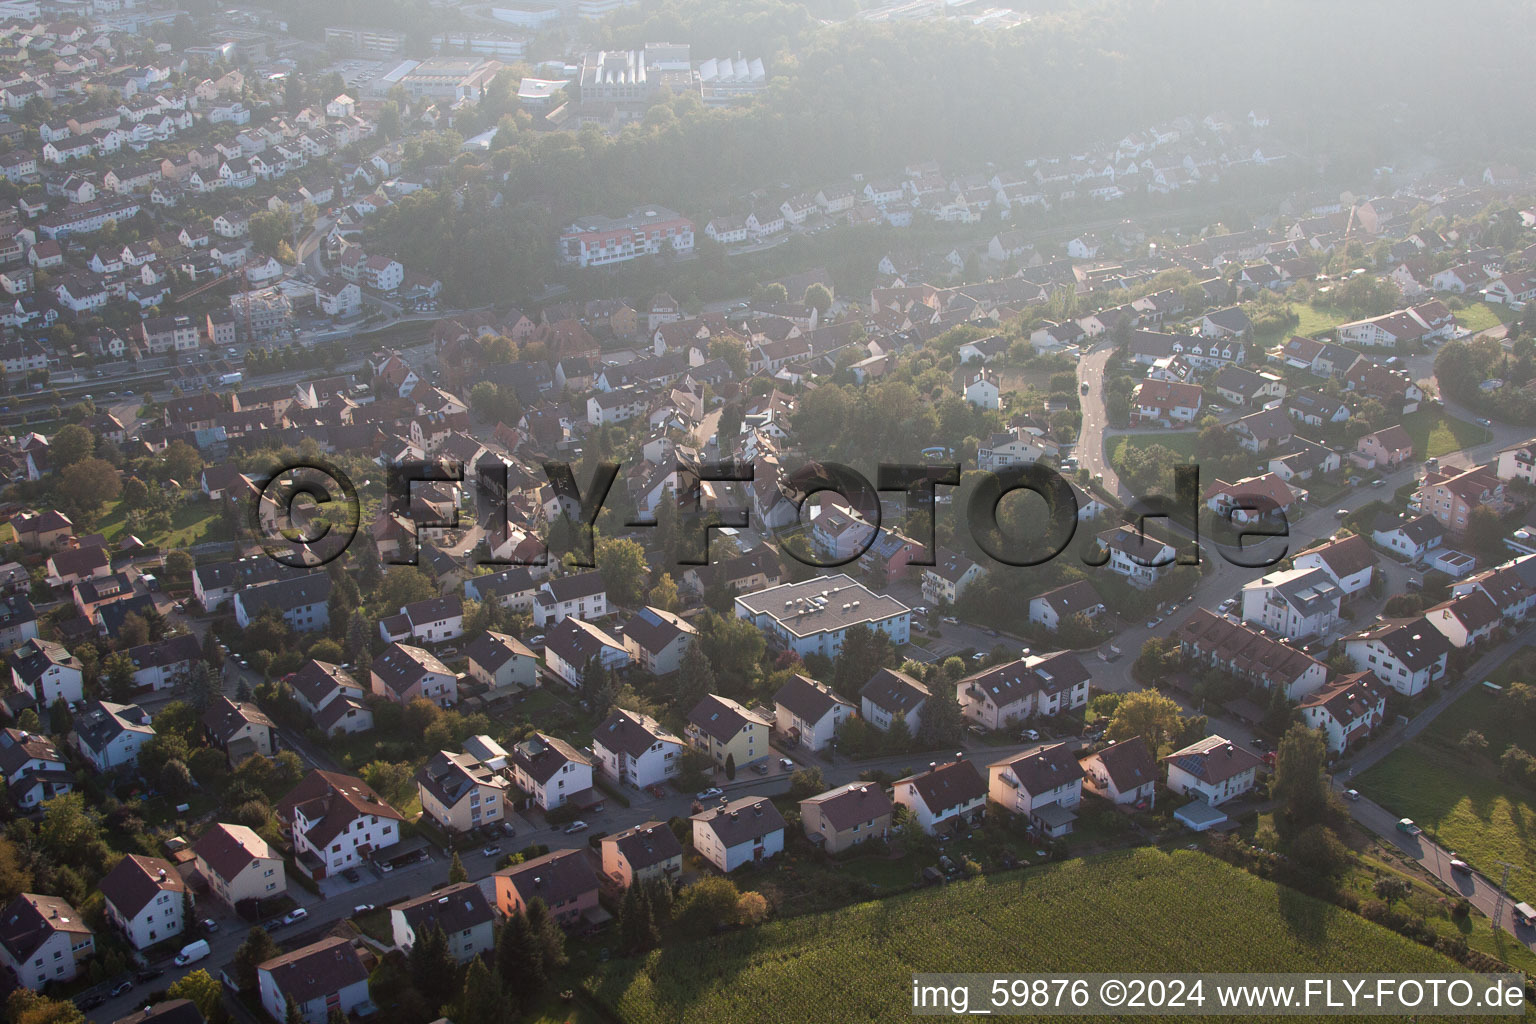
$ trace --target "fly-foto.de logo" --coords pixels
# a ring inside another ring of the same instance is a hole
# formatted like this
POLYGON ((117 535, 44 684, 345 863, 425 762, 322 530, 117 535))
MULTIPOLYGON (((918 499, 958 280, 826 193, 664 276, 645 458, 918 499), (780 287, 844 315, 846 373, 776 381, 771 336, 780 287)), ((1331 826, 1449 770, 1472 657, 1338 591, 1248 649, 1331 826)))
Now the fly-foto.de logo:
MULTIPOLYGON (((846 464, 811 461, 771 482, 793 513, 754 523, 750 506, 705 500, 705 484, 749 486, 758 483, 752 462, 734 461, 674 465, 678 565, 708 565, 710 533, 717 529, 759 529, 796 562, 827 570, 854 562, 874 545, 882 524, 881 494, 903 494, 913 541, 922 549, 909 560, 915 565, 935 565, 937 509, 953 504, 950 489, 961 486, 960 464, 880 464, 874 482, 846 464), (809 499, 830 492, 865 526, 852 548, 828 555, 785 541, 801 532, 801 513, 809 499)), ((1052 467, 1031 463, 972 473, 961 516, 977 548, 999 564, 1018 567, 1038 566, 1063 555, 1073 545, 1083 509, 1073 485, 1052 467), (1011 496, 1028 501, 1026 513, 1006 517, 1000 511, 1011 496)), ((249 503, 247 525, 273 559, 298 567, 323 565, 343 555, 361 528, 361 504, 356 486, 341 468, 316 459, 271 471, 249 503)), ((1265 569, 1286 558, 1289 526, 1285 510, 1266 494, 1254 494, 1227 501, 1204 516, 1211 545, 1229 564, 1250 569, 1265 569)), ((418 536, 421 530, 460 530, 456 489, 468 479, 464 462, 419 460, 388 465, 385 506, 418 536), (414 501, 418 487, 447 487, 454 496, 443 514, 430 513, 435 503, 414 501)), ((1173 496, 1149 495, 1126 508, 1124 520, 1137 539, 1145 539, 1148 521, 1164 521, 1169 541, 1147 546, 1157 553, 1128 555, 1149 567, 1200 564, 1201 518, 1198 466, 1177 467, 1173 496)), ((599 462, 583 488, 570 464, 551 461, 541 465, 552 496, 545 515, 569 520, 570 557, 577 566, 594 567, 595 527, 619 477, 622 463, 599 462)), ((479 556, 480 565, 542 565, 548 563, 549 548, 529 532, 516 546, 507 543, 520 529, 509 520, 509 465, 489 458, 473 466, 473 497, 487 552, 512 551, 505 557, 479 556)), ((1081 545, 1076 557, 1090 567, 1106 565, 1112 554, 1101 546, 1081 545)), ((416 565, 416 545, 404 544, 385 560, 391 564, 416 565)), ((630 517, 622 525, 637 530, 659 526, 657 518, 630 517)))

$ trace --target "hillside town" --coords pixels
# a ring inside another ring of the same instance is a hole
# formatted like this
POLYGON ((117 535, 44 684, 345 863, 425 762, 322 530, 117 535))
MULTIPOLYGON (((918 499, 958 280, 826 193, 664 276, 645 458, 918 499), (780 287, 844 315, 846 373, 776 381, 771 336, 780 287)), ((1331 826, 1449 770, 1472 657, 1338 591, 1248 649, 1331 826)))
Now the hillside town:
MULTIPOLYGON (((729 203, 597 205, 548 228, 527 257, 548 273, 516 301, 470 302, 421 236, 402 246, 392 225, 418 192, 499 208, 521 187, 516 174, 455 187, 456 175, 522 131, 576 145, 625 136, 669 101, 727 110, 768 94, 774 61, 677 43, 586 47, 630 3, 519 0, 436 37, 335 23, 303 39, 276 12, 240 5, 215 19, 132 0, 0 0, 0 475, 0 644, 9 672, 0 725, 0 964, 11 1023, 216 1024, 627 1019, 587 981, 615 959, 982 876, 1135 850, 1194 851, 1333 903, 1473 970, 1522 972, 1536 963, 1536 888, 1457 810, 1432 823, 1396 775, 1444 727, 1457 733, 1431 751, 1525 801, 1536 781, 1526 650, 1536 625, 1536 169, 1481 162, 1325 184, 1304 132, 1259 108, 1189 112, 1009 162, 964 167, 926 153, 840 177, 743 181, 729 203), (694 274, 781 259, 746 288, 701 289, 694 274), (1469 945, 1456 924, 1476 917, 1498 946, 1469 945), (530 57, 576 22, 564 60, 530 57)), ((1013 29, 1030 21, 1011 5, 867 5, 850 21, 1013 29)))

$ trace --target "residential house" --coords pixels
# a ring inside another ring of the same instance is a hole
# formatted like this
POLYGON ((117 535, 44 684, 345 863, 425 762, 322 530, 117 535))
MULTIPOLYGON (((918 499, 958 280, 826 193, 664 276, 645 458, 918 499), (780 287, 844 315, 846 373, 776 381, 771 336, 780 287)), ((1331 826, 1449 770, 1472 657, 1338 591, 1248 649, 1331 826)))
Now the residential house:
POLYGON ((1085 580, 1078 580, 1064 586, 1056 588, 1031 599, 1029 607, 1029 620, 1054 633, 1065 623, 1080 615, 1091 621, 1107 610, 1102 599, 1091 583, 1085 580))
POLYGON ((1043 656, 1032 655, 964 677, 955 683, 957 700, 966 719, 981 728, 990 730, 1007 729, 1033 716, 1053 716, 1067 710, 1087 706, 1090 675, 1074 653, 1062 651, 1043 656))
POLYGON ((1492 472, 1484 468, 1475 468, 1468 470, 1432 470, 1427 472, 1421 485, 1414 493, 1409 505, 1410 510, 1426 513, 1434 517, 1449 534, 1460 536, 1465 532, 1472 513, 1476 509, 1484 507, 1500 515, 1510 508, 1505 483, 1492 472))
POLYGON ((602 838, 599 851, 604 876, 626 889, 637 881, 644 882, 659 878, 673 882, 682 872, 683 847, 667 823, 648 821, 602 838))
POLYGON ((1177 553, 1173 546, 1142 531, 1121 525, 1097 535, 1097 543, 1107 556, 1106 564, 1111 571, 1127 578, 1133 584, 1144 587, 1153 585, 1175 561, 1177 553))
POLYGON ((1410 516, 1388 512, 1381 512, 1372 525, 1372 539, 1375 544, 1415 562, 1424 558, 1432 550, 1440 546, 1445 534, 1444 528, 1437 519, 1428 515, 1410 516))
POLYGON ((604 618, 609 612, 606 584, 600 572, 593 571, 550 579, 544 582, 535 596, 533 604, 533 619, 539 628, 546 629, 570 615, 587 621, 604 618))
POLYGON ((257 965, 258 988, 262 1006, 273 1020, 290 1020, 289 1003, 297 1008, 298 1019, 307 1024, 326 1024, 333 1014, 348 1015, 369 1004, 368 969, 348 938, 333 936, 276 957, 257 965))
POLYGON ((886 633, 893 645, 900 646, 908 641, 911 610, 887 594, 876 594, 843 573, 784 584, 734 598, 735 616, 748 619, 768 636, 770 643, 803 655, 817 652, 834 658, 841 650, 847 630, 857 624, 886 633))
POLYGON ((149 715, 137 705, 92 700, 75 713, 70 740, 77 750, 99 773, 136 770, 139 750, 155 735, 149 715))
POLYGON ((977 820, 984 811, 988 795, 988 783, 970 761, 962 759, 942 764, 931 763, 926 771, 898 780, 893 787, 893 803, 910 809, 919 828, 929 834, 952 829, 962 822, 977 820))
POLYGON ((1170 754, 1163 759, 1168 771, 1167 787, 1177 795, 1190 795, 1214 808, 1251 791, 1255 785, 1261 760, 1247 749, 1218 735, 1211 735, 1170 754))
POLYGON ((395 642, 373 659, 370 668, 370 688, 372 693, 403 705, 417 699, 426 699, 443 707, 452 707, 458 700, 457 678, 437 656, 422 648, 395 642))
POLYGON ((285 867, 281 854, 249 827, 238 824, 215 823, 191 847, 198 871, 208 883, 210 891, 229 908, 236 909, 245 901, 258 901, 283 895, 286 891, 285 867))
POLYGON ((1243 619, 1285 637, 1295 640, 1324 635, 1340 622, 1343 591, 1324 568, 1297 568, 1268 574, 1241 587, 1241 610, 1243 619))
POLYGON ((1385 721, 1387 705, 1387 689, 1372 672, 1360 672, 1338 678, 1302 700, 1297 707, 1308 728, 1322 730, 1329 753, 1339 755, 1366 738, 1385 721))
POLYGON ((395 949, 409 952, 420 936, 438 930, 446 937, 449 951, 456 961, 463 963, 478 955, 492 953, 496 942, 497 920, 492 906, 479 884, 467 881, 453 884, 389 906, 391 935, 395 949))
POLYGON ((0 735, 0 775, 4 776, 11 805, 23 811, 35 810, 52 798, 73 791, 74 777, 53 741, 46 736, 8 727, 0 735))
POLYGON ((1451 645, 1441 632, 1421 616, 1416 618, 1382 618, 1375 625, 1344 637, 1345 652, 1357 670, 1373 672, 1380 681, 1405 696, 1414 696, 1445 677, 1451 645))
POLYGON ((469 677, 487 687, 493 695, 514 688, 527 690, 537 686, 538 659, 536 654, 520 640, 510 635, 493 631, 487 631, 471 641, 465 648, 469 677))
POLYGON ((885 839, 889 833, 894 805, 883 787, 873 782, 855 781, 802 800, 799 804, 802 825, 805 835, 829 854, 840 853, 868 839, 885 839))
POLYGON ((915 735, 920 724, 922 708, 931 692, 925 684, 896 669, 882 668, 872 675, 860 692, 861 717, 873 727, 886 732, 899 720, 911 735, 915 735))
POLYGON ((1144 739, 1140 735, 1108 745, 1089 755, 1080 762, 1084 772, 1086 784, 1096 793, 1116 805, 1151 808, 1155 801, 1155 790, 1158 779, 1157 764, 1144 739))
POLYGON ((677 773, 684 740, 672 734, 653 718, 643 714, 615 708, 593 733, 592 749, 600 770, 612 781, 639 789, 664 783, 677 773))
POLYGON ((854 706, 834 693, 828 686, 797 672, 789 678, 774 695, 775 729, 790 747, 801 745, 813 752, 826 749, 831 743, 839 726, 854 716, 854 706))
POLYGON ((544 648, 546 666, 551 673, 573 688, 580 688, 587 664, 593 661, 606 671, 618 671, 630 665, 633 659, 632 649, 621 639, 610 634, 592 623, 571 616, 561 619, 547 635, 544 648))
POLYGON ((1493 636, 1495 629, 1503 624, 1501 609, 1483 590, 1470 590, 1462 594, 1425 610, 1424 617, 1454 648, 1463 649, 1488 640, 1493 636))
POLYGON ((725 767, 728 763, 743 767, 768 757, 772 752, 768 742, 774 722, 730 699, 712 694, 707 696, 688 714, 685 735, 691 746, 709 755, 717 766, 725 767))
POLYGON ((189 924, 187 910, 191 902, 187 885, 172 863, 160 858, 128 853, 97 884, 105 900, 105 914, 108 921, 122 931, 135 950, 143 950, 182 934, 189 924))
POLYGON ((493 876, 497 907, 502 915, 526 914, 529 905, 536 899, 542 901, 555 921, 569 929, 596 917, 599 911, 598 898, 599 880, 586 851, 569 849, 555 851, 500 870, 493 876))
POLYGON ((235 701, 221 695, 214 698, 202 718, 204 733, 211 744, 225 752, 231 767, 237 767, 249 757, 257 755, 270 757, 278 751, 275 742, 275 726, 269 717, 253 702, 235 701))
POLYGON ((1327 680, 1327 666, 1294 646, 1249 626, 1202 608, 1194 611, 1173 633, 1183 655, 1191 661, 1228 673, 1240 680, 1269 689, 1282 688, 1288 700, 1295 700, 1318 689, 1327 680))
POLYGON ((12 684, 17 690, 30 694, 40 709, 45 709, 61 698, 72 704, 81 701, 84 695, 83 670, 80 660, 72 655, 63 645, 34 637, 21 644, 9 656, 12 684))
POLYGON ((498 824, 504 817, 507 780, 468 754, 440 750, 418 770, 415 781, 423 811, 449 834, 473 831, 483 825, 498 824))
POLYGON ((697 638, 698 631, 690 622, 674 613, 650 606, 644 606, 624 626, 623 632, 626 643, 641 668, 653 675, 668 675, 678 670, 684 653, 697 638))
POLYGON ((786 822, 770 799, 760 796, 747 796, 692 815, 693 848, 705 860, 724 873, 729 873, 746 864, 760 864, 783 851, 786 822))
POLYGON ((1372 579, 1376 557, 1365 538, 1358 535, 1350 535, 1328 541, 1318 546, 1307 549, 1293 559, 1295 569, 1318 569, 1326 572, 1346 598, 1369 587, 1372 579))
POLYGON ((1066 743, 1057 743, 995 762, 988 766, 988 797, 1007 811, 1022 815, 1046 836, 1059 837, 1072 832, 1077 815, 1070 809, 1080 804, 1084 772, 1071 748, 1066 743))
POLYGON ((1390 471, 1413 460, 1414 453, 1413 442, 1405 429, 1399 424, 1365 435, 1357 440, 1353 460, 1365 468, 1376 468, 1390 471))
POLYGON ((1131 418, 1134 423, 1155 423, 1166 428, 1194 423, 1198 419, 1203 403, 1203 391, 1198 385, 1156 380, 1145 380, 1136 385, 1131 398, 1131 418))
POLYGON ((536 733, 514 746, 510 756, 512 775, 519 788, 529 795, 535 805, 546 811, 563 806, 573 797, 590 793, 593 787, 592 760, 562 739, 542 733, 536 733))
POLYGON ((369 861, 399 842, 403 815, 385 801, 358 777, 314 769, 275 807, 279 819, 290 826, 297 867, 315 881, 369 861))
POLYGON ((83 965, 95 955, 94 933, 81 916, 68 902, 56 896, 21 893, 11 900, 0 915, 0 964, 9 969, 16 983, 35 992, 42 992, 47 984, 63 985, 75 979, 83 965))

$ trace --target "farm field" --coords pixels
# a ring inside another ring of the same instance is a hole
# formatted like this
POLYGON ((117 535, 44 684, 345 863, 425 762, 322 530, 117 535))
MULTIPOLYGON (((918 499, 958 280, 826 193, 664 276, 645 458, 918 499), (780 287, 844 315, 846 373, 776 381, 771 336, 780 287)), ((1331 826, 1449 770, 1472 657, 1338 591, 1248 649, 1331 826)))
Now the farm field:
MULTIPOLYGON (((1536 803, 1526 791, 1500 778, 1497 759, 1512 742, 1529 747, 1528 728, 1504 712, 1497 696, 1478 686, 1454 703, 1422 734, 1387 757, 1359 778, 1360 791, 1395 813, 1412 818, 1437 839, 1483 871, 1497 878, 1499 861, 1507 861, 1522 869, 1510 873, 1509 890, 1518 900, 1536 900, 1536 803), (1460 739, 1475 728, 1489 741, 1485 752, 1473 756, 1459 748, 1460 739)), ((1526 648, 1516 653, 1490 678, 1497 683, 1530 678, 1530 670, 1536 667, 1536 649, 1526 648)))
POLYGON ((741 1024, 804 1021, 811 1006, 820 1020, 897 1020, 905 1016, 912 972, 1073 971, 1425 971, 1453 969, 1450 960, 1331 905, 1248 874, 1200 853, 1145 849, 953 884, 822 914, 792 918, 607 964, 590 983, 592 994, 628 1024, 663 1024, 681 1020, 741 1024))
POLYGON ((1488 442, 1491 435, 1480 425, 1446 415, 1442 410, 1422 408, 1402 418, 1402 424, 1414 443, 1414 458, 1421 460, 1432 457, 1436 458, 1461 449, 1488 442))

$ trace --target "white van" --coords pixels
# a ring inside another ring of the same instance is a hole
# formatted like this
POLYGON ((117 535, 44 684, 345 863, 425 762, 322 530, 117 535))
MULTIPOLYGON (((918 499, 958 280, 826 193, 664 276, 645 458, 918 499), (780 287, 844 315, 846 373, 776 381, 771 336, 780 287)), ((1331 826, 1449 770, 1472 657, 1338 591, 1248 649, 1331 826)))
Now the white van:
POLYGON ((199 939, 183 947, 175 958, 175 966, 184 966, 200 960, 210 955, 210 945, 206 939, 199 939))

